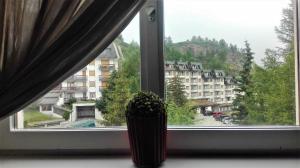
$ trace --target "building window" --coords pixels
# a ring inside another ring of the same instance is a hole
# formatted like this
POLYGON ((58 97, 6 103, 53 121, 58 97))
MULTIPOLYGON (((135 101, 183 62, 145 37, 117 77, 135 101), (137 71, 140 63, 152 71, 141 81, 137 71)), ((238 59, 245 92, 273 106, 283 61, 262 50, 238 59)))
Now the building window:
POLYGON ((89 81, 89 86, 91 87, 95 87, 95 81, 89 81))
POLYGON ((86 70, 83 70, 82 73, 83 76, 86 76, 86 70))
POLYGON ((91 99, 96 98, 96 93, 94 92, 90 92, 90 98, 93 98, 91 99))
POLYGON ((95 71, 93 70, 89 70, 89 76, 95 76, 95 71))
POLYGON ((44 104, 46 105, 41 105, 42 111, 52 111, 52 105, 48 104, 44 104))

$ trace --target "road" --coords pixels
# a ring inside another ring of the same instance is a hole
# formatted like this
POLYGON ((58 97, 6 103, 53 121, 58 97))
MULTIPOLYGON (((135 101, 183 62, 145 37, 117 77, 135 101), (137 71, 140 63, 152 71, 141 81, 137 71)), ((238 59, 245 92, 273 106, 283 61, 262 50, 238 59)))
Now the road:
POLYGON ((236 126, 232 124, 223 124, 222 122, 218 121, 217 121, 212 117, 214 116, 205 116, 202 114, 197 114, 195 120, 195 126, 228 126, 226 127, 231 126, 236 126))

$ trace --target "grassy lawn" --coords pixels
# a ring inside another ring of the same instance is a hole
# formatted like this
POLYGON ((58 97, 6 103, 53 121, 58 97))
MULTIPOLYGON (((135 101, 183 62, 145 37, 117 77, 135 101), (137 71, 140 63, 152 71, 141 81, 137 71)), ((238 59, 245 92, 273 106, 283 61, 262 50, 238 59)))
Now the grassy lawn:
POLYGON ((58 119, 58 118, 46 115, 42 113, 41 113, 37 110, 30 109, 26 109, 25 111, 24 109, 24 122, 28 123, 42 121, 51 120, 58 119))

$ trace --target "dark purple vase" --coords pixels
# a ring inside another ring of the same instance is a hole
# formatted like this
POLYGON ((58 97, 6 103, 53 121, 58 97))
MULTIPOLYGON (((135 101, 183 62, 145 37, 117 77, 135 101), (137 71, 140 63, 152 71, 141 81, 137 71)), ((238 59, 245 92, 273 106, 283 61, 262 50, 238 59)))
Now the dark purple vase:
POLYGON ((130 144, 132 159, 137 167, 155 167, 160 165, 166 158, 166 144, 167 128, 167 124, 166 120, 167 120, 166 114, 160 113, 156 116, 148 117, 126 116, 128 131, 128 133, 130 144))

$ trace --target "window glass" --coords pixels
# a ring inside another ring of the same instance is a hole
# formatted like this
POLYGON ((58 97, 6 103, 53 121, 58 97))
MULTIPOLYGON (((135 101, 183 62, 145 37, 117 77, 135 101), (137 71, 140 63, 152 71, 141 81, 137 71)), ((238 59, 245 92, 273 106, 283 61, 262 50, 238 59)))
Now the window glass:
POLYGON ((238 126, 245 125, 249 126, 272 125, 295 125, 296 110, 295 105, 295 83, 294 22, 292 1, 288 0, 187 0, 183 1, 171 0, 164 0, 165 32, 165 65, 169 65, 165 69, 165 77, 168 113, 168 124, 172 126, 238 126))
POLYGON ((95 76, 95 70, 89 70, 89 75, 91 76, 95 76))
POLYGON ((89 83, 89 87, 95 87, 95 81, 90 81, 89 83))
POLYGON ((86 128, 118 126, 125 126, 125 114, 124 110, 126 104, 133 95, 135 93, 140 90, 140 58, 139 35, 139 19, 137 15, 128 26, 111 44, 90 63, 85 67, 61 83, 52 90, 17 114, 18 126, 19 129, 34 128, 58 128, 68 129, 77 128, 86 128))

